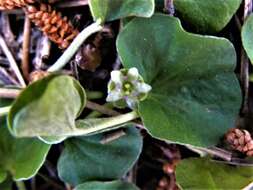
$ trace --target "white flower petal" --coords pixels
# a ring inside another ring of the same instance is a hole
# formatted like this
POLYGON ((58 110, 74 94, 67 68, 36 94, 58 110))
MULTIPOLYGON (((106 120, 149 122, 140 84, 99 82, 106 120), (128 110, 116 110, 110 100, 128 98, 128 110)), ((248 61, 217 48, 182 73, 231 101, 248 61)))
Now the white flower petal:
POLYGON ((123 76, 121 72, 117 70, 113 71, 111 73, 111 81, 115 82, 116 83, 122 83, 123 76))
POLYGON ((137 80, 139 76, 139 73, 137 68, 133 67, 129 69, 127 74, 129 78, 130 76, 131 80, 137 80))
POLYGON ((123 96, 122 95, 120 91, 110 91, 112 92, 108 93, 108 95, 106 99, 107 102, 112 102, 117 101, 121 99, 122 99, 123 96))
POLYGON ((151 86, 145 83, 137 83, 136 88, 138 92, 143 93, 147 93, 153 88, 151 86))
POLYGON ((126 102, 129 108, 134 109, 137 107, 138 100, 136 99, 130 98, 126 98, 126 102))

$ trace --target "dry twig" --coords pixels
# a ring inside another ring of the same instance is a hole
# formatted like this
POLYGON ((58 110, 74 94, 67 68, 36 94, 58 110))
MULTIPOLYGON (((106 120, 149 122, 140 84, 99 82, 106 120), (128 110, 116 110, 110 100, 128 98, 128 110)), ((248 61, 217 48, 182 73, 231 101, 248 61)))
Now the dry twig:
POLYGON ((29 52, 30 42, 31 28, 31 24, 29 19, 26 15, 25 19, 23 37, 22 51, 23 55, 21 64, 21 68, 24 76, 27 81, 29 81, 29 52))
POLYGON ((19 82, 20 82, 21 86, 24 87, 26 86, 25 82, 17 64, 15 60, 6 43, 2 36, 0 34, 0 45, 5 54, 9 61, 10 65, 10 66, 14 72, 17 77, 19 82))

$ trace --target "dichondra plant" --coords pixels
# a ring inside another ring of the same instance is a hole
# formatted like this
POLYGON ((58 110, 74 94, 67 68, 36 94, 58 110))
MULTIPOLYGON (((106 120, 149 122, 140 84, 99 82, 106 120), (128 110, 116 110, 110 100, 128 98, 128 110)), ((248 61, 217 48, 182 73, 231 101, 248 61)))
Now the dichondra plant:
MULTIPOLYGON (((0 0, 0 9, 12 9, 16 7, 23 7, 31 21, 62 49, 66 49, 55 63, 51 64, 41 79, 32 82, 22 89, 15 89, 15 100, 0 99, 0 183, 6 181, 9 175, 16 181, 32 178, 44 162, 51 146, 64 142, 64 146, 57 164, 57 169, 60 179, 78 190, 106 189, 115 190, 120 189, 135 190, 139 188, 123 179, 136 163, 143 148, 143 131, 166 144, 174 143, 182 145, 200 154, 203 158, 189 158, 179 162, 175 175, 180 188, 215 189, 244 188, 253 178, 253 168, 234 167, 226 164, 213 162, 207 154, 214 152, 212 148, 220 143, 226 133, 225 139, 231 147, 251 157, 253 149, 251 134, 246 130, 234 129, 242 101, 241 87, 234 71, 236 67, 236 52, 232 43, 226 38, 192 33, 215 34, 225 27, 240 5, 241 0, 229 1, 213 0, 202 1, 174 0, 174 6, 179 18, 161 13, 158 6, 155 14, 155 6, 165 2, 150 0, 89 0, 88 3, 94 22, 80 32, 59 12, 52 9, 51 5, 33 1, 24 1, 0 0), (123 20, 115 43, 121 68, 110 71, 106 95, 98 98, 106 105, 101 105, 90 101, 86 88, 75 77, 63 75, 58 72, 72 61, 77 51, 93 34, 102 30, 107 21, 123 20), (189 33, 181 24, 181 19, 193 29, 189 33), (203 178, 203 183, 197 184, 194 178, 203 178), (91 109, 91 113, 87 114, 86 108, 91 109), (237 184, 233 183, 234 179, 240 180, 237 184), (221 10, 216 6, 227 7, 221 10), (221 178, 224 184, 218 183, 221 178), (204 16, 204 20, 199 17, 204 16)), ((251 16, 243 28, 243 44, 250 58, 251 48, 249 36, 253 35, 251 16)), ((233 161, 230 157, 226 162, 233 161)))

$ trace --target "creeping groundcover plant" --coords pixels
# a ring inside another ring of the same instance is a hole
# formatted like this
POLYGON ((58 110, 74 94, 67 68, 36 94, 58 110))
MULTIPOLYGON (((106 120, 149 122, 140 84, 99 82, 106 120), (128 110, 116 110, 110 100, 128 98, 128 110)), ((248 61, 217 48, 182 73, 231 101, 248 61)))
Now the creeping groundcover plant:
POLYGON ((196 189, 253 189, 253 140, 251 136, 252 128, 252 87, 251 64, 253 57, 253 18, 251 14, 253 2, 249 0, 87 0, 42 1, 38 0, 0 0, 0 157, 0 190, 64 190, 127 190, 148 189, 153 190, 196 189))

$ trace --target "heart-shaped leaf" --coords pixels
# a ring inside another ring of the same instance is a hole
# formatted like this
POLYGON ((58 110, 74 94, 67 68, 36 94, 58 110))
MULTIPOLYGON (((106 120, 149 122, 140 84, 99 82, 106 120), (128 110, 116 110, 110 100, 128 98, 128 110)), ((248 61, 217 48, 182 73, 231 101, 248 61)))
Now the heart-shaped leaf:
POLYGON ((181 26, 179 20, 173 17, 158 14, 149 19, 141 18, 136 18, 128 24, 119 35, 117 42, 117 47, 125 68, 137 67, 146 82, 152 86, 152 90, 147 99, 139 103, 139 112, 146 127, 150 132, 155 137, 181 143, 204 147, 215 145, 228 128, 232 127, 241 103, 241 98, 240 87, 236 77, 233 72, 236 61, 236 55, 232 45, 227 39, 208 36, 195 35, 184 31, 181 26))
POLYGON ((179 185, 184 189, 217 189, 221 190, 234 189, 241 189, 245 187, 250 184, 253 180, 253 167, 246 167, 232 166, 218 163, 211 161, 207 158, 193 158, 189 159, 183 160, 177 165, 176 172, 176 180, 179 185))
POLYGON ((15 135, 20 137, 27 136, 36 136, 51 137, 50 140, 59 140, 59 136, 63 138, 69 135, 75 130, 75 120, 84 108, 86 100, 85 93, 80 84, 72 77, 60 75, 51 75, 43 79, 35 82, 27 87, 14 102, 8 116, 8 122, 11 132, 15 135), (56 139, 52 138, 57 135, 56 139))
POLYGON ((138 190, 138 188, 133 184, 125 182, 118 181, 104 182, 95 181, 93 182, 89 182, 78 185, 74 190, 138 190))
POLYGON ((179 12, 179 16, 185 21, 193 27, 194 27, 195 31, 199 32, 214 33, 219 31, 225 27, 240 6, 241 0, 185 0, 174 0, 175 7, 178 12, 179 12))
POLYGON ((0 176, 0 181, 4 180, 7 175, 7 173, 11 174, 14 180, 20 180, 27 179, 35 175, 44 162, 46 156, 51 146, 43 143, 37 139, 17 139, 11 136, 5 124, 5 120, 2 118, 0 118, 0 176))
POLYGON ((115 20, 121 18, 130 16, 149 17, 154 13, 154 9, 155 5, 154 0, 102 0, 104 1, 98 0, 89 0, 89 4, 91 11, 92 14, 95 20, 100 19, 103 21, 108 21, 115 20))
POLYGON ((86 181, 97 180, 107 180, 116 179, 122 177, 133 165, 137 159, 141 151, 142 147, 142 138, 139 133, 137 129, 133 128, 133 126, 129 126, 128 128, 123 129, 125 134, 125 135, 117 139, 107 143, 101 143, 105 136, 102 134, 86 137, 71 138, 65 141, 65 148, 58 162, 58 168, 59 176, 65 181, 71 184, 77 185, 86 181))
POLYGON ((248 56, 250 59, 251 63, 253 63, 253 14, 251 14, 247 19, 242 28, 242 40, 243 46, 245 50, 246 51, 248 56))

